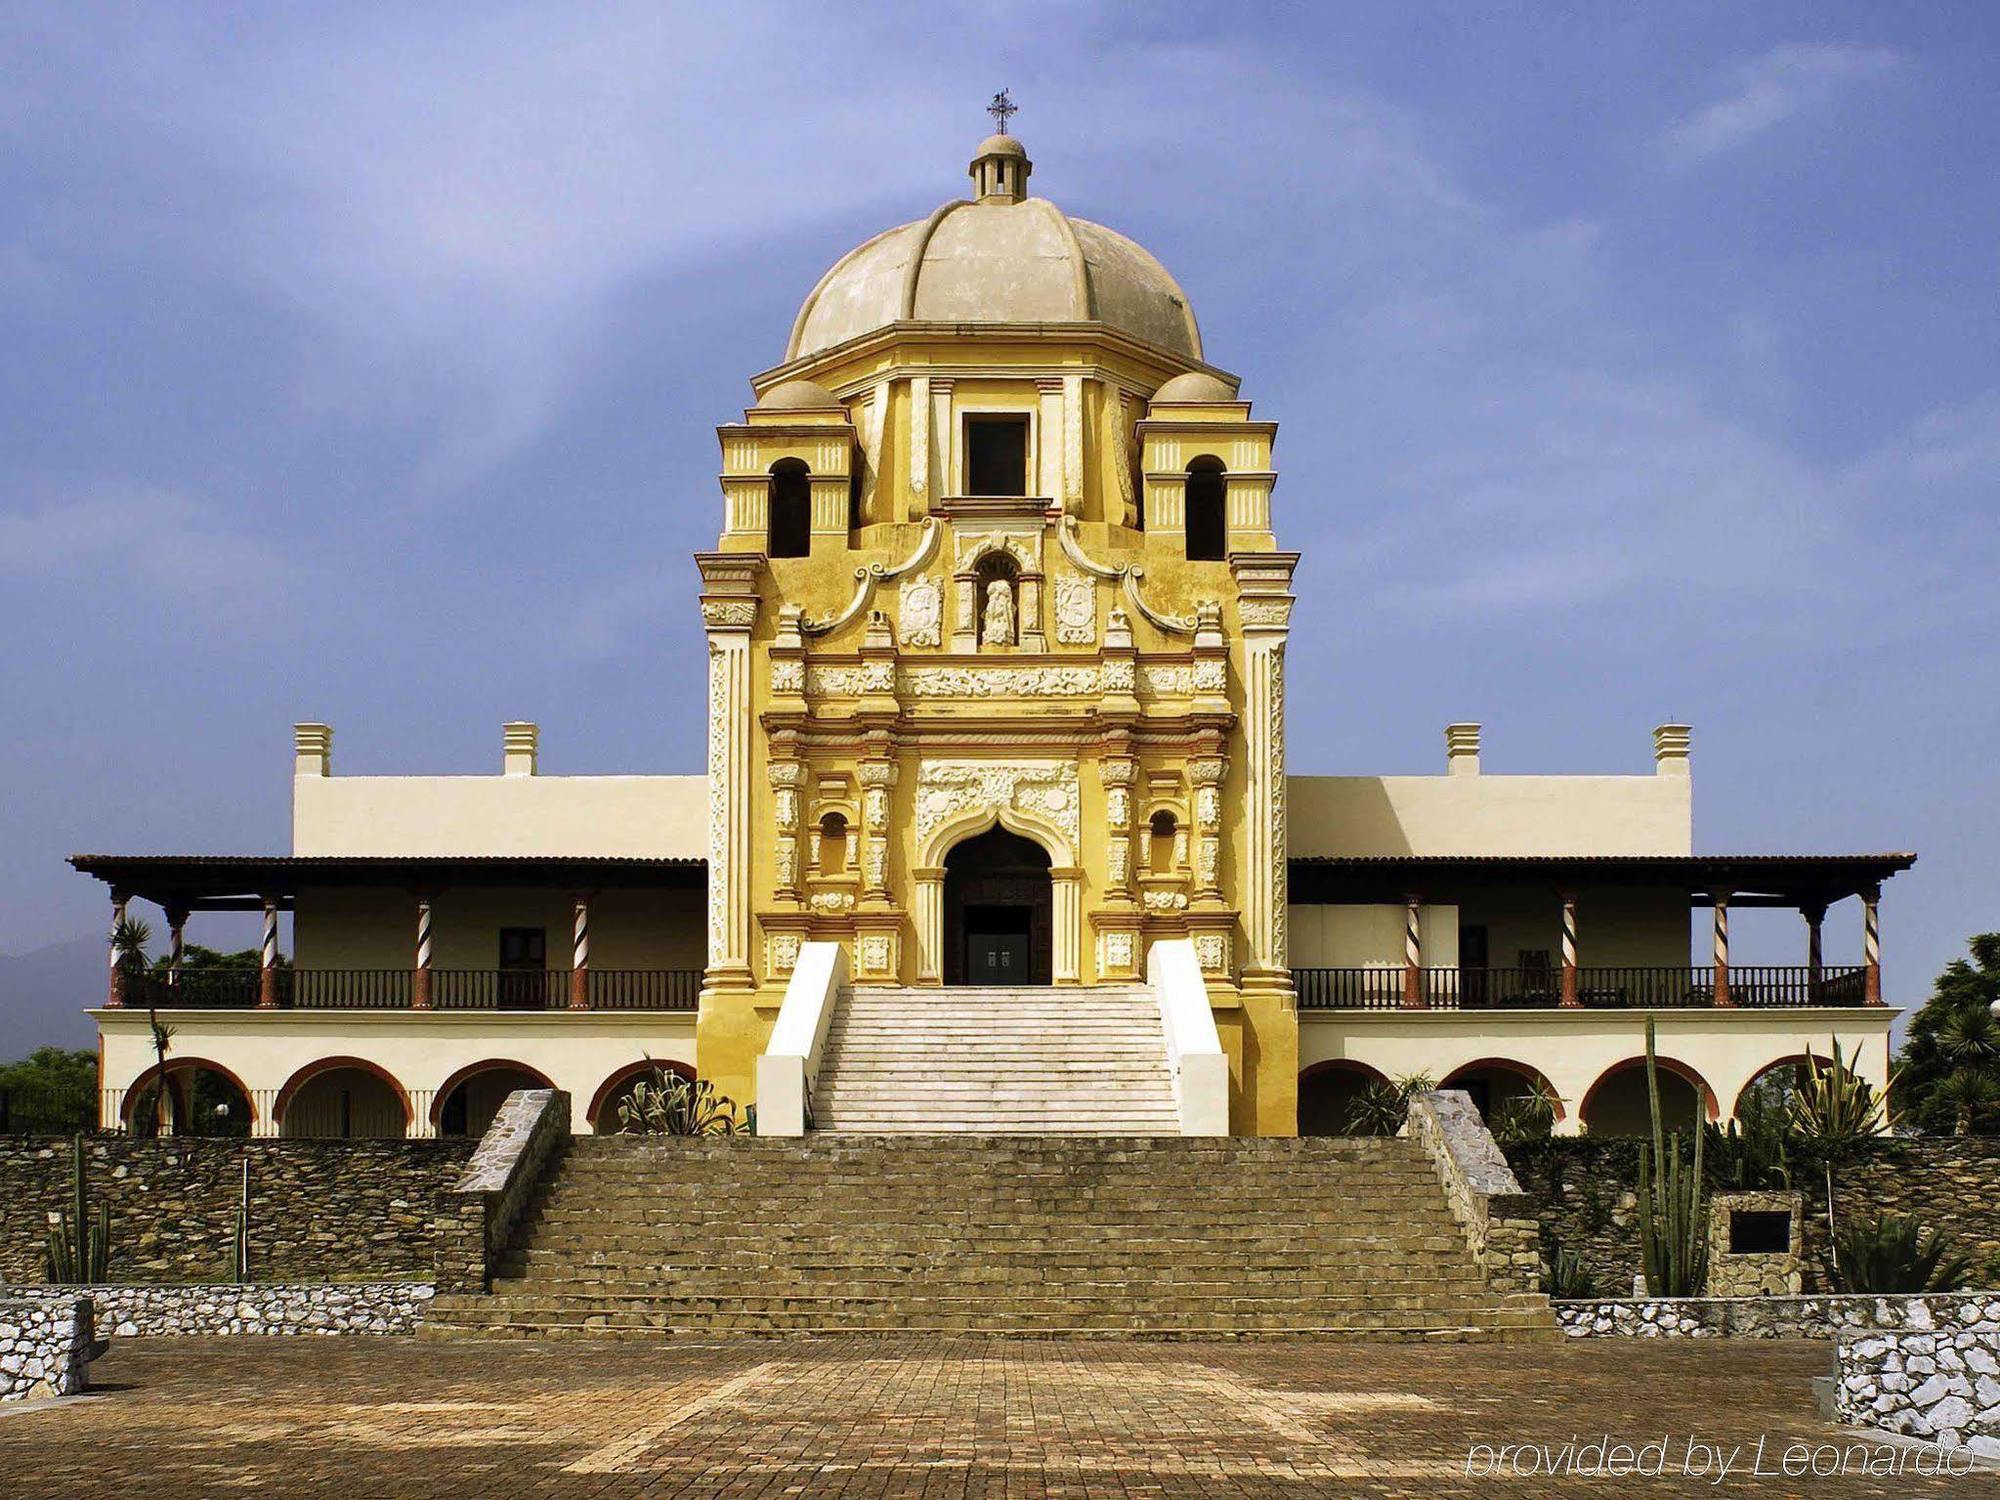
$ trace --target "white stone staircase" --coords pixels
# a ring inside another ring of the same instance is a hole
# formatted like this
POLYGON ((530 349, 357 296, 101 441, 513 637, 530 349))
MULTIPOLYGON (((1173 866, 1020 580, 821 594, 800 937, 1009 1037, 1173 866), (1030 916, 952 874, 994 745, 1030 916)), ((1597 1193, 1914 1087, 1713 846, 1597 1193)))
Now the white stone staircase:
POLYGON ((856 987, 842 994, 831 1022, 812 1100, 813 1122, 818 1130, 857 1133, 947 1133, 1123 1135, 1177 1135, 1179 1126, 1158 1001, 1147 988, 856 987))

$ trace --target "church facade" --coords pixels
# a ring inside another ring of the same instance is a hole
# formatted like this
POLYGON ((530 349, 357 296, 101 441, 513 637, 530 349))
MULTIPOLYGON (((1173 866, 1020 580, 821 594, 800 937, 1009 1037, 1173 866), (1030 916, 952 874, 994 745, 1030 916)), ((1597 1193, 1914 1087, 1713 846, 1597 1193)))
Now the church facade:
POLYGON ((755 404, 718 430, 722 522, 715 548, 696 556, 707 667, 705 775, 542 776, 536 726, 507 725, 498 777, 334 776, 330 726, 295 728, 293 850, 288 856, 76 856, 126 915, 140 901, 160 908, 167 951, 146 973, 114 963, 101 1026, 106 1123, 126 1118, 159 1080, 147 1012, 170 1011, 169 1111, 185 1125, 221 1086, 262 1134, 415 1134, 478 1129, 510 1086, 553 1083, 576 1097, 579 1128, 616 1128, 615 1100, 651 1064, 670 1064, 754 1104, 758 1064, 807 945, 837 944, 854 990, 1064 991, 1081 1022, 1096 996, 1145 989, 1153 949, 1183 942, 1195 957, 1228 1071, 1228 1129, 1250 1135, 1339 1128, 1356 1088, 1417 1073, 1467 1086, 1486 1107, 1534 1089, 1558 1099, 1559 1128, 1627 1129, 1644 1016, 1657 1015, 1669 1073, 1694 1109, 1725 1115, 1756 1077, 1838 1043, 1867 1077, 1886 1076, 1892 1010, 1879 993, 1878 890, 1911 856, 1698 856, 1692 851, 1688 728, 1660 725, 1642 775, 1482 776, 1478 725, 1450 725, 1441 775, 1296 775, 1287 754, 1287 693, 1323 691, 1326 643, 1291 641, 1295 578, 1311 561, 1282 547, 1273 422, 1256 417, 1238 378, 1208 363, 1188 298, 1146 249, 1028 193, 1032 163, 1017 138, 1001 133, 978 147, 969 195, 867 241, 834 264, 801 306, 782 363, 752 378, 755 404), (180 960, 190 917, 227 909, 265 914, 262 968, 213 973, 180 960), (1800 912, 1803 963, 1750 969, 1729 963, 1729 911, 1775 904, 1800 912), (1843 902, 1858 920, 1861 963, 1826 963, 1821 924, 1843 902), (1693 909, 1710 912, 1700 954, 1689 953, 1693 909))

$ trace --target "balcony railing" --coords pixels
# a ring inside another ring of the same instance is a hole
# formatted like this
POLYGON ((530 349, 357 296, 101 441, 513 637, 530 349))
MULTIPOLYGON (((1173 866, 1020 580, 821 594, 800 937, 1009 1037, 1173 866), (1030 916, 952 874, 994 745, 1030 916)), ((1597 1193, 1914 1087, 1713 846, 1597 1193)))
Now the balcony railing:
MULTIPOLYGON (((570 970, 454 970, 431 970, 432 1006, 443 1011, 536 1011, 569 1009, 572 999, 570 970)), ((279 969, 273 971, 276 1005, 281 1008, 324 1010, 395 1010, 411 1008, 417 987, 410 969, 279 969)), ((162 975, 126 976, 123 997, 128 1007, 143 1007, 149 1002, 161 1008, 256 1009, 263 992, 262 971, 251 969, 184 969, 172 985, 162 975)), ((588 1008, 629 1012, 696 1011, 703 975, 701 970, 626 970, 588 969, 586 993, 588 1008)))
MULTIPOLYGON (((1416 970, 1418 1005, 1430 1009, 1535 1009, 1559 1007, 1562 1002, 1562 972, 1546 968, 1519 969, 1427 967, 1416 970)), ((1715 1006, 1715 970, 1708 966, 1579 967, 1576 972, 1577 1005, 1593 1009, 1705 1008, 1715 1006)), ((1860 966, 1740 966, 1728 969, 1730 1001, 1742 1008, 1864 1005, 1867 970, 1860 966)), ((1400 967, 1294 968, 1293 974, 1301 1010, 1398 1009, 1405 1005, 1406 971, 1400 967)))

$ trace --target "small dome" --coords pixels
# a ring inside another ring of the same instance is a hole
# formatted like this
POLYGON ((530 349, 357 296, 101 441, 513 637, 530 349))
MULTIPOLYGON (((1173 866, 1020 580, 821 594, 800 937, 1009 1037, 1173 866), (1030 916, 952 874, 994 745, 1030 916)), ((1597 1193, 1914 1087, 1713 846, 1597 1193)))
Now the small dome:
POLYGON ((1018 136, 994 134, 981 144, 972 166, 976 199, 948 202, 926 219, 888 229, 840 258, 810 293, 795 323, 785 358, 795 360, 902 321, 995 325, 1097 322, 1194 361, 1202 358, 1199 330, 1185 295, 1166 269, 1140 245, 1108 228, 1067 215, 1046 199, 1026 196, 1026 181, 1032 166, 1018 136))
POLYGON ((817 382, 803 378, 783 381, 764 394, 756 405, 763 410, 795 410, 837 408, 842 405, 833 394, 817 382))
POLYGON ((1238 400, 1236 386, 1208 372, 1194 371, 1175 376, 1163 384, 1150 398, 1151 404, 1172 403, 1232 403, 1238 400))

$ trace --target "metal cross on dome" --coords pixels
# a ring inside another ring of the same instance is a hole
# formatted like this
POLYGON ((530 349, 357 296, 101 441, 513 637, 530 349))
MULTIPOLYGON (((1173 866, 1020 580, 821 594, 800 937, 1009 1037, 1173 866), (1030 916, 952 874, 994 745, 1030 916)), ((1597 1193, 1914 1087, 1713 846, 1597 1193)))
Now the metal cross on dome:
POLYGON ((987 112, 994 117, 997 127, 997 133, 1003 135, 1008 134, 1008 119, 1018 111, 1018 107, 1011 101, 1008 90, 1004 88, 995 94, 987 107, 987 112))

